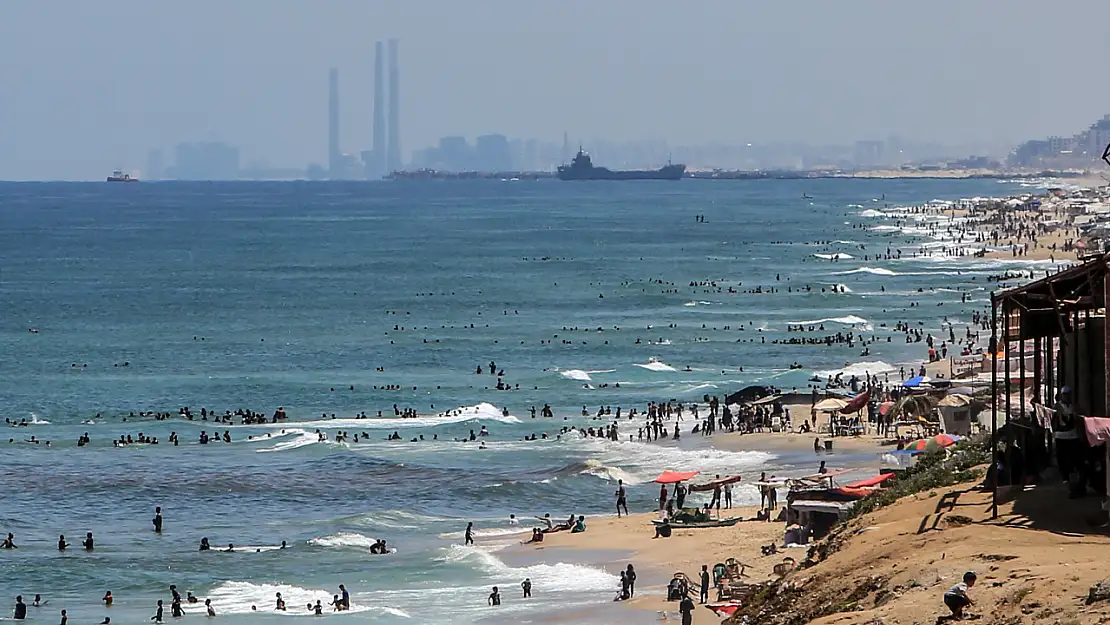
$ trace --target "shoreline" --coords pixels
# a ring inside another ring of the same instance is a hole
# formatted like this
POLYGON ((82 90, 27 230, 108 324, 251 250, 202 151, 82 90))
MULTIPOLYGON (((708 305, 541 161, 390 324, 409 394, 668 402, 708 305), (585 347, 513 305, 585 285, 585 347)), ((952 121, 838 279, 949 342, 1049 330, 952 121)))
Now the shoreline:
MULTIPOLYGON (((782 543, 782 523, 747 520, 755 515, 757 508, 734 508, 745 519, 732 527, 695 529, 675 529, 669 539, 656 539, 650 521, 657 513, 637 513, 625 518, 605 517, 588 519, 586 532, 581 534, 559 533, 549 535, 540 549, 522 545, 512 549, 520 557, 550 553, 589 554, 604 548, 617 550, 634 563, 639 574, 637 597, 622 603, 623 613, 615 614, 609 606, 576 611, 575 618, 581 622, 600 623, 627 622, 633 612, 656 613, 658 619, 678 618, 677 604, 665 601, 665 585, 675 571, 681 571, 695 580, 702 564, 710 566, 732 556, 747 565, 748 582, 761 582, 770 579, 775 564, 788 555, 800 561, 806 556, 805 549, 782 549, 776 556, 763 556, 758 548, 762 545, 782 543)), ((727 451, 762 451, 775 454, 777 459, 766 463, 771 466, 792 460, 826 460, 832 469, 879 469, 879 452, 889 447, 878 436, 833 437, 833 453, 814 453, 813 443, 816 433, 758 433, 744 434, 719 432, 707 438, 706 447, 727 451)), ((1070 246, 1069 232, 1079 238, 1079 230, 1071 228, 1064 202, 1046 201, 1033 215, 1033 221, 1059 220, 1064 226, 1026 236, 1023 244, 1029 247, 1018 252, 1019 235, 1010 251, 994 249, 981 256, 966 257, 966 265, 973 267, 977 261, 1012 259, 1026 261, 1053 260, 1072 263, 1079 255, 1078 251, 1060 249, 1070 246)), ((809 417, 809 405, 795 403, 788 406, 795 426, 809 417)), ((695 610, 693 622, 700 625, 721 622, 715 614, 699 607, 695 610)), ((588 559, 590 564, 615 574, 623 563, 605 558, 588 559)), ((941 373, 952 361, 944 359, 924 365, 933 376, 950 377, 941 373)), ((970 221, 971 228, 980 228, 988 218, 970 221)), ((996 218, 1002 210, 997 208, 990 218, 996 218)), ((711 601, 715 599, 715 591, 711 590, 711 601)))

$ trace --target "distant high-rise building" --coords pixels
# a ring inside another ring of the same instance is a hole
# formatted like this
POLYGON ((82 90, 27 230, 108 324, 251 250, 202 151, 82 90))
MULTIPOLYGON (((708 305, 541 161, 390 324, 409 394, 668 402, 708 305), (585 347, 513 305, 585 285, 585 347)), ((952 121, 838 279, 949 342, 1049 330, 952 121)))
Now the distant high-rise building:
POLYGON ((329 175, 334 178, 339 177, 342 159, 342 154, 339 144, 339 96, 338 73, 337 68, 331 68, 329 74, 329 118, 328 122, 329 136, 329 150, 328 163, 329 175))
POLYGON ((372 151, 367 162, 369 169, 369 179, 377 179, 382 177, 387 173, 386 158, 385 98, 383 65, 384 59, 383 44, 379 41, 375 45, 374 97, 372 151))
POLYGON ((153 149, 148 152, 147 158, 146 171, 143 172, 143 178, 149 180, 156 180, 162 178, 164 174, 164 168, 162 151, 158 149, 153 149))
POLYGON ((398 55, 398 39, 390 39, 388 43, 389 61, 389 125, 388 144, 386 164, 389 172, 401 170, 402 166, 401 150, 399 126, 399 78, 398 55))

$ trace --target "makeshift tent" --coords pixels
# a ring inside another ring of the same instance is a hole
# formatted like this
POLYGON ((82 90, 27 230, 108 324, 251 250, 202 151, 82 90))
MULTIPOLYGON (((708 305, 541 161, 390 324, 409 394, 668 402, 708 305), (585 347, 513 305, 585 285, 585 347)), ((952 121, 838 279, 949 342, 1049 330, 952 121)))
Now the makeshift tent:
POLYGON ((653 481, 662 484, 669 484, 687 481, 698 475, 698 471, 687 472, 665 471, 653 481))

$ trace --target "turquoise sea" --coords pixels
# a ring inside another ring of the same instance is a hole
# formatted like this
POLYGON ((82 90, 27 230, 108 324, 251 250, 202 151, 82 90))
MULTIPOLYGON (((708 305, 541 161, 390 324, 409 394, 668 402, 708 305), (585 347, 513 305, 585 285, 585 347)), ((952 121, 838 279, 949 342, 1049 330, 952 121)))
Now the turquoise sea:
MULTIPOLYGON (((809 376, 843 370, 889 373, 924 358, 923 343, 908 345, 892 325, 901 320, 938 334, 948 317, 960 329, 988 300, 989 276, 1038 264, 911 255, 922 243, 938 250, 952 244, 946 223, 915 219, 893 209, 940 199, 1009 194, 1020 187, 995 181, 684 181, 677 183, 446 182, 442 183, 278 183, 0 184, 0 413, 15 424, 0 439, 0 533, 13 532, 18 549, 0 551, 0 594, 6 612, 16 595, 49 599, 29 620, 52 624, 65 607, 74 623, 146 621, 171 584, 212 601, 221 620, 244 623, 310 614, 304 604, 350 588, 354 610, 327 618, 379 623, 527 622, 558 608, 611 600, 618 581, 610 571, 546 554, 531 562, 501 549, 522 538, 507 517, 610 514, 616 478, 630 483, 630 508, 648 511, 657 492, 648 482, 664 468, 755 475, 761 470, 791 471, 799 459, 765 453, 716 451, 699 435, 664 443, 632 442, 639 422, 622 419, 619 442, 557 435, 563 427, 610 424, 581 413, 673 400, 689 403, 758 383, 805 390, 809 376), (824 324, 827 334, 852 331, 877 338, 864 357, 860 345, 783 345, 788 324, 824 324), (202 420, 199 412, 249 409, 269 415, 280 407, 290 416, 283 424, 225 426, 202 420), (484 598, 493 584, 510 589, 500 610, 490 611, 484 598), (161 443, 115 447, 112 440, 142 432, 161 443), (535 599, 524 603, 511 591, 526 576, 535 584, 535 599), (197 551, 200 538, 239 546, 231 553, 197 551), (367 553, 373 538, 384 538, 398 552, 380 557, 367 553), (234 442, 198 445, 199 434, 226 431, 234 442), (490 433, 485 446, 455 441, 484 426, 490 433), (467 521, 477 527, 478 547, 460 546, 467 521), (165 532, 151 532, 154 506, 164 508, 165 532), (276 615, 274 593, 283 592, 291 611, 276 615), (369 436, 358 442, 335 442, 339 431, 369 436), (97 540, 94 553, 78 547, 90 530, 97 540), (496 390, 491 360, 511 390, 496 390), (107 589, 117 598, 109 610, 99 602, 107 589), (73 546, 62 554, 55 547, 61 533, 73 546), (555 418, 530 417, 547 403, 555 418), (415 409, 417 418, 399 419, 394 410, 415 409), (172 413, 166 421, 139 414, 149 411, 172 413), (195 420, 175 416, 188 406, 195 420), (521 440, 546 431, 549 440, 521 440)), ((758 500, 753 488, 740 488, 740 503, 758 500)))

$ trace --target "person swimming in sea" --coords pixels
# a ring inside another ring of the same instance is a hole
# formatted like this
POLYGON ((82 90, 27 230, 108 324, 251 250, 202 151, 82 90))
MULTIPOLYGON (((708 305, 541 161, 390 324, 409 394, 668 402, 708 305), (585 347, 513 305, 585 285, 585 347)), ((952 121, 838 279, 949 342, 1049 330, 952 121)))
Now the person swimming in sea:
POLYGON ((0 544, 0 548, 7 549, 13 549, 17 548, 14 542, 14 534, 9 532, 4 540, 0 544))
POLYGON ((211 603, 211 599, 206 599, 204 603, 206 610, 206 615, 209 617, 214 617, 216 614, 214 609, 211 603))
POLYGON ((286 604, 280 592, 276 592, 276 610, 281 611, 286 611, 286 604))
POLYGON ((101 601, 105 604, 105 607, 111 607, 114 599, 111 590, 107 591, 101 601))
POLYGON ((208 537, 202 537, 199 547, 199 551, 205 551, 211 549, 208 537))
POLYGON ((196 603, 200 600, 190 591, 187 591, 186 602, 191 603, 196 603))

